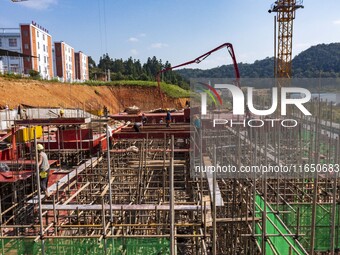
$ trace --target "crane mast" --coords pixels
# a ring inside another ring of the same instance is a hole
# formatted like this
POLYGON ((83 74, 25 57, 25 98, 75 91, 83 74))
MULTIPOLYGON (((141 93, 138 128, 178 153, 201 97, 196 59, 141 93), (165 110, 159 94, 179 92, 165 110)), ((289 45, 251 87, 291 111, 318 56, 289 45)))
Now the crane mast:
POLYGON ((278 32, 277 45, 274 46, 277 47, 276 65, 275 76, 277 78, 291 78, 292 70, 292 48, 293 26, 293 21, 295 18, 295 14, 296 10, 303 7, 303 0, 277 0, 271 7, 269 13, 273 12, 277 12, 277 17, 276 21, 278 26, 278 32))

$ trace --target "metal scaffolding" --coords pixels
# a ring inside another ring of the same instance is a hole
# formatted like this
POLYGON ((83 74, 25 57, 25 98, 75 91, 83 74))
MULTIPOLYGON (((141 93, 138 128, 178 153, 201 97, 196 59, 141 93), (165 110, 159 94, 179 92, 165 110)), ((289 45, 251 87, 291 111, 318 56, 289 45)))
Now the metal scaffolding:
POLYGON ((275 166, 334 165, 339 164, 339 125, 333 119, 332 115, 327 119, 323 113, 331 112, 334 106, 325 102, 312 101, 309 106, 314 117, 303 116, 292 110, 289 117, 297 119, 300 124, 293 128, 283 128, 279 125, 256 128, 222 126, 218 128, 209 128, 209 119, 202 119, 203 130, 187 123, 173 123, 169 129, 163 124, 147 124, 137 133, 130 124, 120 127, 120 131, 109 136, 107 121, 83 123, 32 122, 21 125, 43 125, 43 135, 36 142, 44 142, 52 162, 57 160, 61 164, 53 167, 52 180, 48 188, 53 195, 48 198, 43 195, 39 198, 37 191, 37 177, 34 170, 34 146, 25 147, 26 142, 21 144, 17 141, 17 154, 21 156, 13 161, 11 174, 6 181, 0 183, 1 200, 0 215, 1 250, 3 254, 100 254, 284 254, 338 254, 340 246, 339 173, 314 173, 299 171, 288 176, 282 173, 234 173, 230 175, 213 171, 211 167, 234 165, 238 170, 243 166, 275 166), (196 172, 194 165, 211 168, 204 172, 196 172), (93 136, 89 135, 83 130, 93 130, 93 136), (58 134, 64 136, 63 140, 57 139, 58 134), (55 147, 54 141, 60 141, 59 146, 55 147), (71 145, 75 136, 77 142, 71 145), (21 159, 25 154, 26 162, 21 159), (73 130, 71 139, 69 130, 73 130))

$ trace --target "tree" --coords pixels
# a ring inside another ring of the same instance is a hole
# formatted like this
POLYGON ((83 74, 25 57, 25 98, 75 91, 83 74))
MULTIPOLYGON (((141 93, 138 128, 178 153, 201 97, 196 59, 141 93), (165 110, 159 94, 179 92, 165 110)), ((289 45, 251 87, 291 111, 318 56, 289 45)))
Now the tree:
POLYGON ((96 63, 95 62, 90 55, 88 58, 88 61, 89 69, 94 68, 96 67, 96 63))
POLYGON ((113 66, 113 62, 112 58, 109 57, 108 53, 105 54, 101 57, 100 58, 98 66, 100 69, 105 70, 110 69, 111 71, 113 66))

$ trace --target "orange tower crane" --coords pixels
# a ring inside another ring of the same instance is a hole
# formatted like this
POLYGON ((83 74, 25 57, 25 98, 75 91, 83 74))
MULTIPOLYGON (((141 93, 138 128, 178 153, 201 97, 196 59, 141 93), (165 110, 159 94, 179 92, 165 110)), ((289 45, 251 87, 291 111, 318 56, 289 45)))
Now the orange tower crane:
POLYGON ((292 48, 293 26, 293 21, 295 18, 295 14, 296 10, 300 8, 304 8, 303 4, 303 0, 277 0, 271 7, 271 9, 267 12, 277 12, 277 17, 276 21, 278 25, 278 37, 276 48, 277 46, 277 53, 275 67, 275 78, 291 78, 292 70, 292 48))

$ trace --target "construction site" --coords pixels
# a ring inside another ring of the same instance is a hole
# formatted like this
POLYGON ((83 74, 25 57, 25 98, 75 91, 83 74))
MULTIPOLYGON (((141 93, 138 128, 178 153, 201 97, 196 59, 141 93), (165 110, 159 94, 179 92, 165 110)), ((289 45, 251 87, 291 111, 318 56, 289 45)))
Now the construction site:
MULTIPOLYGON (((159 90, 154 91, 155 102, 138 109, 132 107, 125 113, 120 108, 110 107, 111 113, 96 113, 89 107, 64 108, 60 113, 60 108, 38 107, 26 108, 24 117, 17 109, 5 109, 0 112, 0 254, 64 255, 68 254, 175 255, 259 254, 294 255, 340 255, 340 124, 333 115, 340 107, 315 97, 302 104, 311 115, 304 114, 300 107, 289 105, 282 116, 282 101, 274 114, 255 115, 252 108, 244 107, 245 114, 233 114, 237 101, 223 89, 217 91, 208 79, 192 82, 192 97, 183 99, 186 105, 177 101, 170 110, 171 100, 159 90), (38 145, 42 145, 50 166, 46 192, 41 191, 38 145), (211 96, 204 109, 202 91, 208 91, 211 96), (157 111, 150 111, 157 106, 161 108, 157 111), (225 171, 215 171, 223 166, 225 171), (211 104, 214 99, 219 105, 211 104)), ((277 88, 280 101, 282 88, 292 88, 292 34, 295 12, 303 7, 301 0, 277 0, 269 11, 275 13, 275 77, 270 82, 277 88)), ((160 82, 162 73, 194 63, 199 63, 215 51, 227 49, 233 62, 235 77, 231 77, 234 86, 242 92, 249 84, 242 78, 232 44, 225 43, 191 61, 159 71, 155 81, 160 82)), ((274 91, 261 90, 251 102, 256 109, 270 109, 274 91)), ((110 90, 121 102, 123 97, 116 91, 110 90)), ((125 91, 129 106, 134 99, 125 91)))

